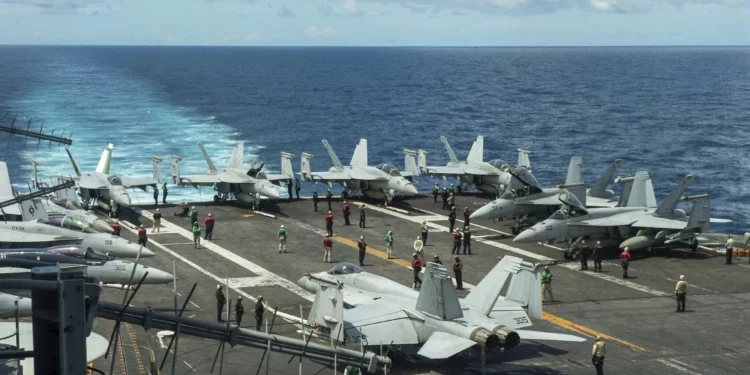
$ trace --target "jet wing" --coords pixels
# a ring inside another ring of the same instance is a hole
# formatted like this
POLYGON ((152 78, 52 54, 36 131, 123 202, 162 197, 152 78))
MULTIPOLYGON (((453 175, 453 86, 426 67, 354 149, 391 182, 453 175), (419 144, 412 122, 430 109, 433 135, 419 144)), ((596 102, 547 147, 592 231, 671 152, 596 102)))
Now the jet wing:
POLYGON ((647 215, 649 216, 644 216, 638 219, 632 226, 638 228, 646 228, 669 229, 680 230, 684 229, 687 225, 687 221, 669 219, 653 216, 647 215))
POLYGON ((453 335, 448 333, 440 332, 434 332, 419 350, 418 354, 431 359, 444 359, 452 356, 476 345, 477 343, 471 340, 453 335))
POLYGON ((127 188, 137 187, 141 188, 147 186, 153 185, 157 185, 159 182, 151 178, 138 178, 120 177, 123 186, 127 188))
POLYGON ((294 180, 294 178, 295 177, 281 174, 266 174, 266 179, 270 181, 274 181, 291 180, 289 179, 294 180))
POLYGON ((351 180, 352 178, 349 174, 343 171, 339 171, 335 172, 313 172, 310 174, 313 180, 328 181, 338 181, 351 180))
POLYGON ((180 176, 181 184, 201 186, 211 186, 217 183, 231 183, 235 184, 244 183, 251 183, 253 182, 250 177, 244 178, 231 174, 219 173, 208 175, 196 175, 180 176))
POLYGON ((439 166, 441 167, 426 166, 427 174, 434 175, 462 175, 466 174, 462 168, 458 166, 439 166))
POLYGON ((77 187, 90 190, 105 190, 109 189, 109 186, 101 184, 100 182, 94 179, 86 178, 78 178, 76 182, 77 187))
POLYGON ((593 208, 601 208, 616 207, 619 201, 619 197, 615 197, 611 199, 600 198, 596 197, 588 196, 586 198, 586 206, 593 208))
POLYGON ((572 222, 567 225, 590 226, 608 227, 621 226, 629 226, 633 224, 639 220, 630 215, 617 215, 610 217, 606 217, 578 222, 572 222))
POLYGON ((80 238, 75 237, 44 234, 19 232, 14 230, 0 229, 0 243, 31 243, 48 242, 68 240, 75 240, 80 238))
POLYGON ((399 306, 384 301, 377 304, 372 303, 344 311, 345 335, 350 342, 357 344, 361 341, 365 341, 367 345, 388 344, 392 343, 398 345, 419 344, 418 335, 409 315, 399 306))
POLYGON ((368 304, 381 299, 381 297, 376 295, 361 291, 351 291, 346 288, 343 291, 344 302, 350 306, 358 306, 368 304))

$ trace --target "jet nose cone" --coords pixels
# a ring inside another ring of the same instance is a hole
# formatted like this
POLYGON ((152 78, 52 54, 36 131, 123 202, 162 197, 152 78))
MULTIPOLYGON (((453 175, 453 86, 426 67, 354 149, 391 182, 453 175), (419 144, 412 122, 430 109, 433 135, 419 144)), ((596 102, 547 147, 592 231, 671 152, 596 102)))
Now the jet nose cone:
POLYGON ((130 196, 126 193, 122 193, 120 194, 115 196, 115 201, 118 205, 127 207, 131 205, 131 200, 130 196))
POLYGON ((414 196, 418 194, 417 188, 412 184, 410 183, 405 185, 400 193, 407 196, 414 196))
POLYGON ((155 253, 147 248, 145 247, 144 247, 141 252, 140 258, 141 257, 151 257, 155 256, 155 253))
POLYGON ((91 226, 95 229, 100 232, 107 233, 112 233, 113 231, 111 226, 106 222, 102 220, 96 220, 91 223, 91 226))
POLYGON ((278 199, 280 198, 280 194, 278 190, 275 186, 265 186, 263 190, 263 195, 271 199, 278 199))
POLYGON ((536 238, 538 237, 537 233, 538 233, 536 229, 532 227, 525 230, 515 237, 513 241, 523 243, 536 242, 536 238))
POLYGON ((470 219, 487 219, 492 218, 492 216, 493 210, 492 203, 484 205, 475 211, 470 215, 470 219))
POLYGON ((153 268, 147 268, 148 274, 144 283, 155 284, 166 284, 170 283, 174 281, 174 276, 167 272, 153 268))

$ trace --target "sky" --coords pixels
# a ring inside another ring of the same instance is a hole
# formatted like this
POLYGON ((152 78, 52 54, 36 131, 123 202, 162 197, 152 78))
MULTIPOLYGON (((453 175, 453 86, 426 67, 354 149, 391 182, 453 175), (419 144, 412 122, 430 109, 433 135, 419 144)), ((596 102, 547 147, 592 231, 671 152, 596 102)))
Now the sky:
POLYGON ((750 0, 288 0, 284 1, 258 0, 0 0, 0 44, 86 45, 198 45, 277 46, 608 46, 631 45, 750 45, 750 0))

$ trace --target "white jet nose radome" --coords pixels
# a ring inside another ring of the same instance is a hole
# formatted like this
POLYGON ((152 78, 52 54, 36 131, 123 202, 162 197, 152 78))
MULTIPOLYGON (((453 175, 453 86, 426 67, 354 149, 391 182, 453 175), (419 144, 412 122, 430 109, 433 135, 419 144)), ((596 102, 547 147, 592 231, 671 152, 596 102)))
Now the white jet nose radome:
MULTIPOLYGON (((142 276, 147 270, 148 274, 144 280, 144 284, 166 284, 170 283, 174 281, 174 276, 167 272, 158 269, 140 265, 138 267, 141 271, 137 273, 142 276)), ((134 285, 138 281, 134 280, 134 285)))
POLYGON ((475 211, 470 215, 470 219, 489 219, 494 217, 493 214, 494 210, 493 205, 495 204, 491 202, 491 203, 485 205, 481 207, 475 211))
POLYGON ((411 183, 409 183, 404 185, 401 189, 400 193, 403 195, 408 196, 414 196, 418 194, 417 188, 411 183))
POLYGON ((267 185, 265 184, 261 186, 261 190, 260 194, 267 197, 271 199, 278 199, 280 198, 280 194, 278 189, 273 185, 267 185))
POLYGON ((524 243, 537 242, 538 232, 536 228, 532 227, 525 230, 516 236, 513 241, 516 242, 524 243))
POLYGON ((127 192, 123 192, 116 195, 115 195, 114 199, 117 204, 121 206, 128 207, 131 203, 131 199, 127 192))

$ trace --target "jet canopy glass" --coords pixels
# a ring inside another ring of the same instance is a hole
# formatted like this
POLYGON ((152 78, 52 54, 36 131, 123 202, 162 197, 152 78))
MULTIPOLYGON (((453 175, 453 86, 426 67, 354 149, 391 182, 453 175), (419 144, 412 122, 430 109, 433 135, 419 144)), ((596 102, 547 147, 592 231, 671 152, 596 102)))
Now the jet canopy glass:
POLYGON ((562 220, 587 214, 587 212, 583 204, 578 200, 576 196, 569 191, 564 191, 559 195, 559 199, 562 204, 561 209, 554 213, 550 218, 554 220, 562 220))
POLYGON ((117 176, 110 176, 106 178, 108 179, 108 181, 113 185, 118 186, 122 185, 122 183, 121 179, 117 176))
POLYGON ((502 171, 508 171, 510 168, 510 164, 500 159, 496 159, 488 162, 489 164, 498 169, 502 171))
POLYGON ((364 272, 360 267, 348 262, 342 262, 337 264, 326 273, 335 275, 339 275, 359 273, 364 272))
POLYGON ((374 166, 379 170, 380 170, 385 173, 389 174, 391 176, 401 176, 400 172, 397 167, 391 164, 383 163, 385 164, 381 164, 374 166))
POLYGON ((522 167, 513 166, 509 168, 509 173, 518 180, 525 185, 534 187, 538 187, 540 186, 538 182, 535 178, 527 169, 522 167))

